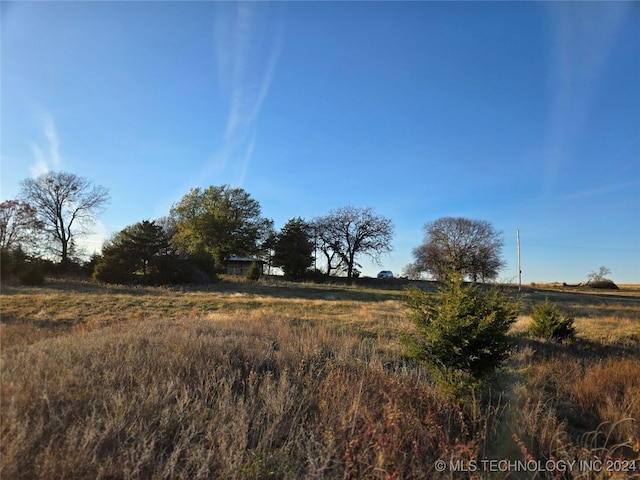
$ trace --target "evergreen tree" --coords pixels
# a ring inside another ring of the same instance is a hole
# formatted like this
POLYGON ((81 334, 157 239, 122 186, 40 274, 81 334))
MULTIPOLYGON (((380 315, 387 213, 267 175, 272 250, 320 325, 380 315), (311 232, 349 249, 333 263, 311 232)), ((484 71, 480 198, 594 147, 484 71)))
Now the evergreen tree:
POLYGON ((275 244, 273 262, 275 266, 281 267, 287 277, 298 280, 304 277, 305 273, 313 262, 314 245, 313 244, 310 225, 301 218, 297 217, 289 220, 282 229, 276 240, 275 244))
POLYGON ((408 356, 430 367, 436 377, 455 390, 463 391, 481 382, 492 375, 509 353, 511 344, 507 334, 510 327, 518 316, 519 304, 500 292, 497 287, 487 290, 471 284, 464 284, 461 275, 450 273, 437 294, 432 294, 413 288, 408 291, 407 304, 409 316, 416 328, 415 333, 405 338, 408 348, 408 356))
POLYGON ((169 254, 169 240, 163 228, 152 221, 145 220, 130 226, 126 227, 115 235, 103 248, 102 255, 94 270, 94 280, 110 283, 132 283, 138 276, 143 283, 149 283, 153 276, 159 276, 167 265, 165 259, 169 254))

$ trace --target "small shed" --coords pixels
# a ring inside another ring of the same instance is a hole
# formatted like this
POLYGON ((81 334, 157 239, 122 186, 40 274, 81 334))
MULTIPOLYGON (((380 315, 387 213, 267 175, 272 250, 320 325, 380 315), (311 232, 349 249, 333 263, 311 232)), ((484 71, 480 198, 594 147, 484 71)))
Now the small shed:
POLYGON ((226 273, 232 275, 246 275, 250 268, 252 263, 258 264, 262 272, 263 266, 265 262, 259 258, 251 257, 241 257, 232 255, 224 262, 225 268, 226 273))

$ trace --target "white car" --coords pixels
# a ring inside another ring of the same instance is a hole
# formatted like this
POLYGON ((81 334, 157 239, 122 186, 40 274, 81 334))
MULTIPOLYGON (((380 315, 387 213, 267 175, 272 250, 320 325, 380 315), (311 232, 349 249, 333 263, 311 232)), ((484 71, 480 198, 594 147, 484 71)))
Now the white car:
POLYGON ((377 278, 380 279, 386 279, 393 278, 393 273, 390 271, 384 270, 386 271, 381 271, 377 274, 377 278))

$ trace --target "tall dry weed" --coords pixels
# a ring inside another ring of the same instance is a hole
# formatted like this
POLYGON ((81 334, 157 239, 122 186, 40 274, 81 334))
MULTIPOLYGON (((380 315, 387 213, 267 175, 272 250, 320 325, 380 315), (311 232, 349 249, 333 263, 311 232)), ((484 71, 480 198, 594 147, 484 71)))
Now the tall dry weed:
POLYGON ((640 358, 610 358, 598 362, 585 369, 584 373, 566 384, 567 393, 585 414, 590 415, 597 421, 615 424, 625 419, 631 419, 618 425, 613 434, 613 440, 621 442, 634 438, 640 440, 640 358))
POLYGON ((638 454, 637 425, 625 416, 637 416, 635 323, 614 317, 576 319, 578 340, 568 347, 533 341, 525 336, 526 317, 513 330, 522 347, 511 359, 513 367, 498 391, 510 406, 505 416, 501 402, 469 398, 457 404, 440 394, 432 379, 402 357, 399 333, 410 329, 397 296, 331 287, 249 284, 217 286, 212 290, 103 287, 49 284, 40 289, 16 288, 3 295, 0 380, 0 478, 224 478, 239 479, 288 478, 454 478, 472 474, 434 471, 434 460, 469 460, 500 454, 509 459, 528 454, 532 458, 601 459, 638 454), (501 417, 510 431, 496 439, 496 430, 501 417))
MULTIPOLYGON (((598 465, 638 465, 640 461, 640 373, 640 360, 626 344, 611 344, 579 341, 569 346, 562 347, 544 343, 524 346, 515 358, 524 364, 524 380, 517 391, 519 402, 509 416, 514 439, 524 459, 576 462, 577 470, 565 473, 563 478, 603 478, 610 474, 616 478, 638 475, 637 471, 616 472, 599 469, 598 465)), ((547 472, 545 478, 555 478, 553 472, 547 472)))
POLYGON ((356 335, 317 324, 256 312, 246 317, 218 314, 198 319, 129 321, 94 329, 74 329, 67 334, 3 351, 1 378, 1 478, 32 478, 226 478, 431 478, 434 459, 449 455, 477 456, 484 442, 485 422, 474 420, 462 407, 439 398, 420 373, 402 366, 390 367, 376 345, 361 341, 356 335))

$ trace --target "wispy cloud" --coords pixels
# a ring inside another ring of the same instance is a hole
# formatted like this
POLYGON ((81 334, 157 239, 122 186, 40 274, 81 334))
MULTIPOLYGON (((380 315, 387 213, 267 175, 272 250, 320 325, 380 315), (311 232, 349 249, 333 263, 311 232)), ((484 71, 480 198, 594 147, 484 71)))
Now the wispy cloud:
POLYGON ((271 84, 281 45, 281 31, 268 32, 268 25, 263 23, 269 18, 265 13, 257 10, 258 4, 245 4, 239 3, 237 7, 236 28, 234 36, 234 55, 232 59, 232 65, 228 65, 231 76, 230 89, 230 95, 231 101, 225 139, 231 139, 240 134, 246 134, 255 121, 266 97, 271 84))
POLYGON ((45 155, 40 147, 36 145, 31 146, 32 153, 35 159, 35 163, 34 163, 29 167, 33 177, 37 177, 42 174, 47 173, 49 170, 48 164, 45 155))
MULTIPOLYGON (((635 188, 640 194, 640 181, 634 181, 624 182, 616 184, 612 184, 567 194, 560 198, 564 200, 584 200, 588 198, 611 194, 611 193, 626 189, 635 188)), ((609 198, 615 198, 614 196, 609 198)))
POLYGON ((59 169, 61 163, 61 159, 59 149, 59 139, 54 120, 51 114, 47 113, 42 115, 43 130, 43 134, 46 140, 44 147, 35 143, 31 145, 31 150, 36 162, 30 166, 30 171, 34 177, 47 172, 52 169, 59 169))
POLYGON ((201 173, 201 177, 207 177, 213 173, 231 169, 238 174, 238 184, 241 185, 247 173, 256 141, 256 129, 255 124, 272 83, 283 41, 283 22, 280 8, 274 4, 258 2, 216 3, 217 16, 214 27, 216 47, 218 82, 221 93, 227 101, 228 109, 226 125, 221 145, 213 155, 206 169, 201 173))
POLYGON ((60 165, 59 142, 57 133, 55 125, 52 116, 48 115, 46 118, 44 132, 46 137, 48 141, 50 158, 55 168, 58 168, 60 165))
POLYGON ((256 141, 256 137, 255 132, 251 137, 246 146, 243 160, 242 161, 242 170, 241 168, 238 184, 241 185, 244 183, 245 176, 246 176, 250 160, 253 153, 254 146, 256 141))
POLYGON ((568 157, 579 140, 592 113, 593 100, 600 79, 609 57, 613 43, 630 5, 623 2, 613 3, 593 3, 553 2, 547 5, 555 28, 554 47, 554 55, 551 65, 552 95, 550 101, 550 118, 546 161, 545 194, 549 194, 556 182, 568 157))

